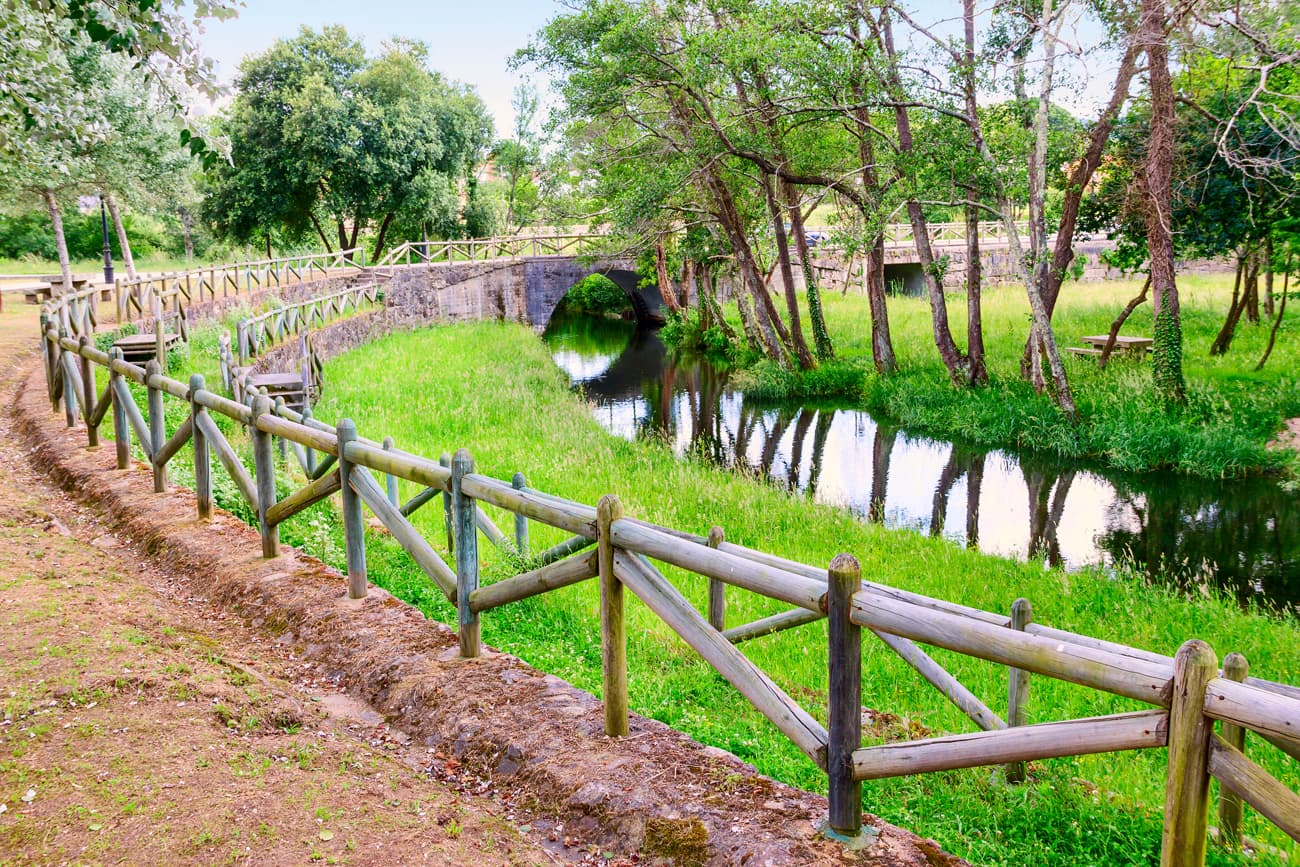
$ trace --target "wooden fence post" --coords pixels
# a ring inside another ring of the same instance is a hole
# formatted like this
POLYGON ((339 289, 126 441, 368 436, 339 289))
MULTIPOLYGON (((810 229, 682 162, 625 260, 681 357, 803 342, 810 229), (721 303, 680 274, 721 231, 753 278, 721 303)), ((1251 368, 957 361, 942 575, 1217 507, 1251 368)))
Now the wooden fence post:
MULTIPOLYGON (((386 490, 386 494, 389 501, 393 506, 400 506, 398 490, 398 484, 397 477, 390 473, 385 473, 386 490)), ((394 439, 390 436, 386 436, 382 443, 382 448, 386 451, 393 451, 395 444, 394 439)))
POLYGON ((861 811, 862 783, 854 779, 853 752, 861 747, 861 628, 850 620, 853 596, 861 589, 861 569, 857 559, 842 552, 832 560, 828 570, 827 610, 829 639, 829 713, 827 767, 829 787, 829 830, 835 834, 851 838, 857 837, 862 829, 861 811))
POLYGON ((1214 722, 1203 713, 1207 684, 1217 673, 1217 661, 1213 650, 1203 641, 1192 639, 1181 646, 1174 659, 1168 738, 1168 761, 1160 867, 1202 867, 1205 862, 1209 799, 1208 750, 1214 722))
POLYGON ((198 516, 202 520, 209 520, 212 515, 212 493, 210 456, 207 438, 198 422, 199 415, 206 413, 206 409, 196 402, 196 395, 205 389, 205 380, 201 374, 193 374, 190 379, 190 391, 189 395, 192 421, 192 433, 195 488, 198 516))
POLYGON ((475 471, 473 459, 468 449, 460 448, 451 460, 452 478, 452 511, 455 534, 455 558, 457 582, 457 600, 460 653, 463 658, 477 658, 480 648, 480 628, 478 614, 470 608, 470 595, 478 586, 478 554, 477 549, 476 502, 462 491, 462 479, 475 471))
POLYGON ((95 375, 94 367, 87 356, 83 354, 89 343, 88 337, 83 334, 79 339, 79 357, 83 389, 83 413, 86 419, 88 443, 88 448, 97 448, 99 444, 98 425, 90 423, 90 418, 97 402, 95 375))
MULTIPOLYGON (((1241 825, 1244 812, 1242 798, 1221 784, 1219 791, 1219 840, 1227 848, 1234 850, 1241 846, 1241 825)), ((1222 666, 1224 678, 1238 682, 1244 681, 1248 673, 1248 661, 1242 653, 1233 652, 1226 655, 1222 666)), ((1246 728, 1223 721, 1220 734, 1224 741, 1243 754, 1245 750, 1246 728)))
MULTIPOLYGON (((527 558, 529 551, 529 520, 524 514, 515 513, 515 541, 517 553, 523 558, 527 558)), ((522 490, 527 486, 526 477, 522 472, 516 472, 512 478, 512 485, 515 490, 522 490)))
POLYGON ((49 328, 49 319, 47 313, 43 312, 40 315, 40 341, 47 387, 47 395, 53 394, 53 370, 51 366, 51 352, 47 332, 49 328))
MULTIPOLYGON (((726 609, 725 588, 725 583, 713 578, 709 578, 708 586, 707 619, 711 626, 718 631, 725 631, 725 613, 726 609)), ((717 549, 725 540, 725 534, 723 528, 719 526, 714 526, 708 531, 707 543, 710 548, 717 549)))
MULTIPOLYGON (((306 472, 309 477, 313 477, 316 469, 316 451, 309 445, 304 445, 305 465, 306 472)), ((313 417, 309 402, 307 402, 302 411, 303 424, 308 427, 312 426, 310 423, 313 417)))
POLYGON ((259 417, 270 412, 272 407, 270 399, 266 395, 258 394, 253 398, 251 419, 249 429, 253 446, 258 505, 257 511, 264 558, 273 558, 279 555, 279 536, 278 525, 270 525, 266 518, 267 512, 276 502, 274 450, 271 435, 257 428, 259 417))
POLYGON ((162 368, 165 372, 167 359, 165 324, 160 315, 154 319, 155 349, 155 358, 159 363, 162 368))
POLYGON ((626 736, 629 731, 627 681, 626 627, 624 613, 624 588, 614 571, 614 548, 610 533, 610 525, 624 514, 618 497, 606 494, 599 500, 597 508, 597 534, 600 599, 604 721, 606 734, 610 736, 626 736))
MULTIPOLYGON (((274 438, 276 442, 279 458, 282 462, 287 462, 288 450, 288 441, 283 437, 278 436, 274 438)), ((283 418, 283 411, 285 407, 285 399, 281 396, 275 398, 273 406, 273 414, 278 417, 283 418)))
MULTIPOLYGON (((122 375, 110 368, 110 387, 112 391, 112 405, 115 446, 117 469, 121 470, 129 468, 130 450, 130 432, 125 409, 119 398, 120 389, 117 383, 122 379, 122 375)), ((121 348, 113 347, 110 354, 113 361, 119 362, 123 360, 123 354, 121 348)))
POLYGON ((352 464, 345 457, 346 445, 357 440, 358 435, 355 423, 346 418, 339 421, 336 428, 338 451, 337 465, 339 469, 343 506, 349 599, 364 598, 367 594, 367 572, 365 550, 364 528, 361 498, 351 486, 352 464))
POLYGON ((59 359, 63 376, 63 403, 67 428, 75 428, 78 409, 77 405, 81 397, 77 392, 73 378, 74 364, 69 351, 65 350, 60 352, 59 359))
MULTIPOLYGON (((1026 720, 1026 707, 1028 703, 1030 672, 1012 666, 1009 670, 1008 689, 1008 715, 1006 720, 1008 727, 1023 726, 1026 720)), ((1032 606, 1026 598, 1017 598, 1011 608, 1010 628, 1023 632, 1032 620, 1032 606)), ((1010 783, 1022 783, 1026 778, 1026 762, 1013 762, 1006 765, 1004 772, 1006 781, 1010 783)))
MULTIPOLYGON (((449 554, 455 554, 455 538, 453 512, 452 498, 449 494, 443 497, 445 534, 446 532, 447 549, 449 554)), ((451 456, 445 452, 439 456, 439 465, 446 468, 451 468, 451 456)))
MULTIPOLYGON (((166 441, 166 430, 164 404, 164 395, 161 389, 153 384, 155 377, 162 377, 162 368, 157 359, 150 359, 145 367, 146 377, 148 420, 151 440, 150 451, 151 455, 158 455, 166 441)), ((165 465, 161 465, 155 461, 151 461, 153 468, 154 493, 166 492, 167 487, 167 473, 165 465)))

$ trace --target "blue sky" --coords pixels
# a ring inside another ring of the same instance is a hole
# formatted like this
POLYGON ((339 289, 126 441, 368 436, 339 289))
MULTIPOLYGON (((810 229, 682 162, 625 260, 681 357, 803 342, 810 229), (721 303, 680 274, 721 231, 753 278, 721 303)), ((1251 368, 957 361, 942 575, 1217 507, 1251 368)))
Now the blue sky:
POLYGON ((511 91, 521 77, 507 68, 507 61, 513 52, 527 43, 531 35, 564 8, 554 0, 479 0, 475 2, 450 2, 439 0, 247 0, 236 20, 208 23, 202 42, 206 54, 218 62, 222 82, 230 83, 243 56, 265 50, 278 38, 295 35, 302 24, 317 29, 325 25, 341 24, 375 51, 385 39, 395 35, 417 38, 431 45, 432 66, 449 77, 475 86, 496 121, 499 133, 508 131, 514 115, 510 108, 511 91))

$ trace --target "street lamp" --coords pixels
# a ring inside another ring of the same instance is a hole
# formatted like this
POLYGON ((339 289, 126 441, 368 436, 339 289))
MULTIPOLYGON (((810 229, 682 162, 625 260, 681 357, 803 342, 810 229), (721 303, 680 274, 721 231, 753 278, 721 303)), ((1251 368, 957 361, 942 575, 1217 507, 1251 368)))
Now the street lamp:
POLYGON ((100 198, 101 212, 101 223, 103 239, 103 264, 104 283, 111 286, 114 282, 114 271, 108 229, 108 224, 104 198, 101 194, 100 198))

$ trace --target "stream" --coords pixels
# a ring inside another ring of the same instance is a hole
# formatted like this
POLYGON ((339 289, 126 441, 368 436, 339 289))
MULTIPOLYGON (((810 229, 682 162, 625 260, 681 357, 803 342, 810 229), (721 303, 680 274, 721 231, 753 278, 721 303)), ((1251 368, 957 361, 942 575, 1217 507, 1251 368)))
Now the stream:
POLYGON ((557 313, 543 337, 555 362, 590 402, 595 419, 611 433, 628 438, 648 437, 665 442, 678 453, 765 478, 770 483, 893 528, 907 528, 1002 556, 1039 559, 1066 568, 1130 566, 1154 582, 1172 582, 1184 587, 1219 587, 1238 597, 1300 609, 1300 499, 1269 479, 1201 480, 1173 474, 1131 475, 1036 454, 977 448, 911 433, 861 410, 756 401, 729 387, 727 372, 700 358, 672 353, 654 332, 620 321, 572 315, 557 313))

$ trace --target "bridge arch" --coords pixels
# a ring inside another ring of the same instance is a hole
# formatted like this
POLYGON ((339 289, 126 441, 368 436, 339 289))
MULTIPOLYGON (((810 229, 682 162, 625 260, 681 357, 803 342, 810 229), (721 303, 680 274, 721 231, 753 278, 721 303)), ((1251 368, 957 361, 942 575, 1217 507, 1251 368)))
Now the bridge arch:
POLYGON ((526 261, 527 309, 529 322, 535 327, 545 329, 561 300, 576 283, 594 273, 605 276, 621 289, 629 299, 638 322, 644 325, 658 325, 664 322, 664 302, 657 285, 639 286, 640 276, 630 260, 607 260, 585 263, 575 258, 540 257, 526 261))

